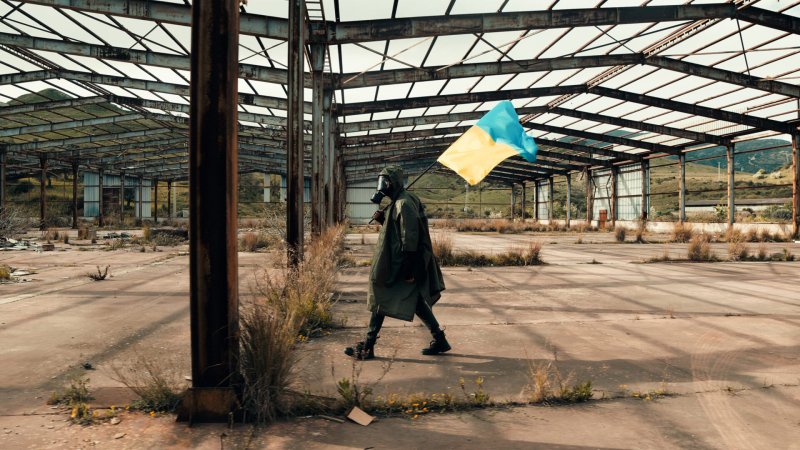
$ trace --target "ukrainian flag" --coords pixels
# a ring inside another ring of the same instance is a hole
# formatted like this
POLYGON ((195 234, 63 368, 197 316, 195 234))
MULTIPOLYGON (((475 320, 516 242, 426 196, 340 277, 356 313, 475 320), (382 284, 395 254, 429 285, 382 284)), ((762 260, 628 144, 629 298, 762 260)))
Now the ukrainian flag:
POLYGON ((533 137, 527 135, 519 122, 519 118, 511 102, 506 100, 501 102, 483 116, 480 120, 453 143, 437 160, 460 175, 471 185, 475 185, 488 175, 494 167, 504 160, 512 156, 519 155, 530 162, 535 162, 538 149, 533 137))

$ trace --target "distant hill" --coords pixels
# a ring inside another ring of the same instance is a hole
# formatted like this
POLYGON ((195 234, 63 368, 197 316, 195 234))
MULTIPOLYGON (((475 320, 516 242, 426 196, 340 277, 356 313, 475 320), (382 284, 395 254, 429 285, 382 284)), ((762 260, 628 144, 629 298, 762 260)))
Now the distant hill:
MULTIPOLYGON (((735 171, 754 173, 761 169, 768 173, 773 172, 791 163, 791 143, 780 139, 759 139, 735 144, 735 152, 745 152, 760 149, 768 149, 762 151, 735 156, 735 171)), ((721 155, 714 158, 697 162, 701 164, 715 166, 719 165, 726 166, 725 147, 718 146, 692 152, 690 159, 697 159, 721 155)))

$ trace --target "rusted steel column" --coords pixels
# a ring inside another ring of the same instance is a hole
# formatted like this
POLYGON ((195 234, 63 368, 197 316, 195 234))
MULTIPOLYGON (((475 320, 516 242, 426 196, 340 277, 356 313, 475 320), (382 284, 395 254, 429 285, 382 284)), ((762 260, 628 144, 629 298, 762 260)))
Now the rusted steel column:
POLYGON ((238 166, 237 137, 239 0, 193 1, 192 19, 189 181, 190 239, 190 297, 192 368, 192 387, 183 403, 179 417, 194 420, 226 421, 237 399, 233 387, 238 383, 238 276, 237 243, 238 166))
POLYGON ((0 211, 3 211, 6 207, 6 191, 7 193, 6 184, 7 158, 7 152, 4 147, 0 146, 0 211))
POLYGON ((159 181, 156 177, 153 181, 153 201, 151 202, 152 206, 152 212, 154 223, 158 224, 158 185, 159 181))
POLYGON ((554 212, 554 179, 552 175, 548 179, 548 221, 552 224, 555 219, 554 212))
POLYGON ((648 219, 649 205, 648 206, 649 194, 648 196, 649 188, 649 160, 643 160, 641 163, 642 176, 641 193, 641 213, 640 218, 643 223, 646 223, 648 219))
POLYGON ((167 216, 169 220, 171 220, 173 216, 173 204, 172 197, 173 193, 172 188, 172 180, 167 180, 167 187, 168 191, 167 200, 167 216))
POLYGON ((611 191, 610 205, 611 225, 613 228, 616 224, 617 214, 617 202, 618 192, 617 190, 618 166, 612 166, 610 171, 611 191))
POLYGON ((686 181, 685 154, 681 153, 679 157, 679 222, 684 222, 686 219, 686 181))
POLYGON ((98 226, 102 227, 105 226, 104 215, 103 192, 104 188, 103 187, 104 169, 101 167, 98 172, 98 193, 99 191, 98 199, 98 226))
POLYGON ((41 171, 40 176, 40 230, 44 230, 47 228, 46 223, 46 182, 47 160, 47 156, 43 154, 40 158, 40 167, 41 171))
POLYGON ((792 185, 793 225, 793 234, 796 239, 800 239, 800 144, 798 141, 800 138, 798 135, 792 135, 792 163, 793 181, 792 185))
POLYGON ((728 196, 727 200, 728 208, 728 225, 731 229, 735 221, 735 164, 734 149, 733 145, 728 145, 726 148, 726 156, 728 168, 728 187, 727 192, 728 196))
POLYGON ((513 183, 510 184, 511 200, 510 220, 514 221, 515 215, 514 209, 515 207, 515 187, 513 183))
POLYGON ((287 139, 287 242, 288 262, 291 267, 296 267, 303 258, 304 178, 303 167, 304 145, 303 139, 304 49, 304 0, 288 0, 289 9, 288 16, 288 84, 287 139))
POLYGON ((78 202, 77 198, 78 190, 78 159, 73 159, 71 163, 72 175, 72 229, 78 229, 78 202))
POLYGON ((119 210, 119 227, 122 228, 124 221, 124 208, 125 186, 125 175, 124 171, 120 173, 120 187, 119 210))
POLYGON ((592 175, 592 171, 587 167, 585 171, 585 177, 586 183, 585 187, 586 205, 586 218, 587 226, 591 226, 593 218, 593 192, 594 194, 592 175))
POLYGON ((566 200, 565 204, 566 214, 566 227, 570 227, 571 223, 571 174, 567 172, 566 177, 566 200))
POLYGON ((311 194, 311 221, 312 233, 317 234, 321 232, 325 218, 324 201, 323 162, 324 156, 323 107, 323 75, 325 46, 321 44, 312 44, 311 49, 312 89, 312 167, 311 194))
POLYGON ((328 227, 335 223, 334 216, 333 202, 334 194, 334 150, 332 134, 333 122, 332 110, 332 90, 326 88, 323 92, 323 135, 324 157, 323 165, 324 167, 324 181, 323 179, 324 188, 325 222, 328 227))
POLYGON ((344 221, 346 216, 346 190, 347 188, 345 175, 344 160, 342 153, 336 149, 337 140, 334 135, 334 148, 336 163, 337 187, 337 206, 336 211, 337 223, 340 223, 344 221))
POLYGON ((143 210, 142 206, 143 202, 143 179, 141 175, 138 178, 138 186, 137 184, 138 192, 138 196, 137 209, 138 219, 142 220, 143 218, 142 212, 143 210))
POLYGON ((523 222, 525 221, 526 217, 526 211, 525 213, 526 205, 526 184, 524 180, 521 184, 522 188, 521 202, 522 218, 523 222))
POLYGON ((534 218, 537 223, 540 219, 539 207, 540 199, 539 181, 534 179, 534 218))

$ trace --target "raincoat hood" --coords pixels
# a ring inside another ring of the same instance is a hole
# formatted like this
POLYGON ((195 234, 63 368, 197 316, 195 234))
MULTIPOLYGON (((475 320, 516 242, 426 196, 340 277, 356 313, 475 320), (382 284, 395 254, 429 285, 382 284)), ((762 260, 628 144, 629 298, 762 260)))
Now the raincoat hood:
POLYGON ((404 173, 403 169, 399 166, 395 165, 391 165, 386 167, 381 171, 379 175, 383 175, 388 176, 392 184, 393 196, 396 199, 400 192, 404 191, 404 173))

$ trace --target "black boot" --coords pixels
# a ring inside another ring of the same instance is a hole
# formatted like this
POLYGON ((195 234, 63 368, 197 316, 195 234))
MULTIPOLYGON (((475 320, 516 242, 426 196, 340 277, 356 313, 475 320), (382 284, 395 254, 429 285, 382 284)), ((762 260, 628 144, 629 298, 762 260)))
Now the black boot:
POLYGON ((437 355, 451 350, 451 346, 447 341, 445 335, 443 331, 440 330, 432 333, 433 339, 430 343, 429 347, 422 349, 422 355, 437 355))
POLYGON ((344 351, 345 354, 358 360, 369 360, 374 359, 374 347, 377 337, 373 339, 368 337, 365 341, 358 341, 355 345, 351 347, 347 347, 344 351))

